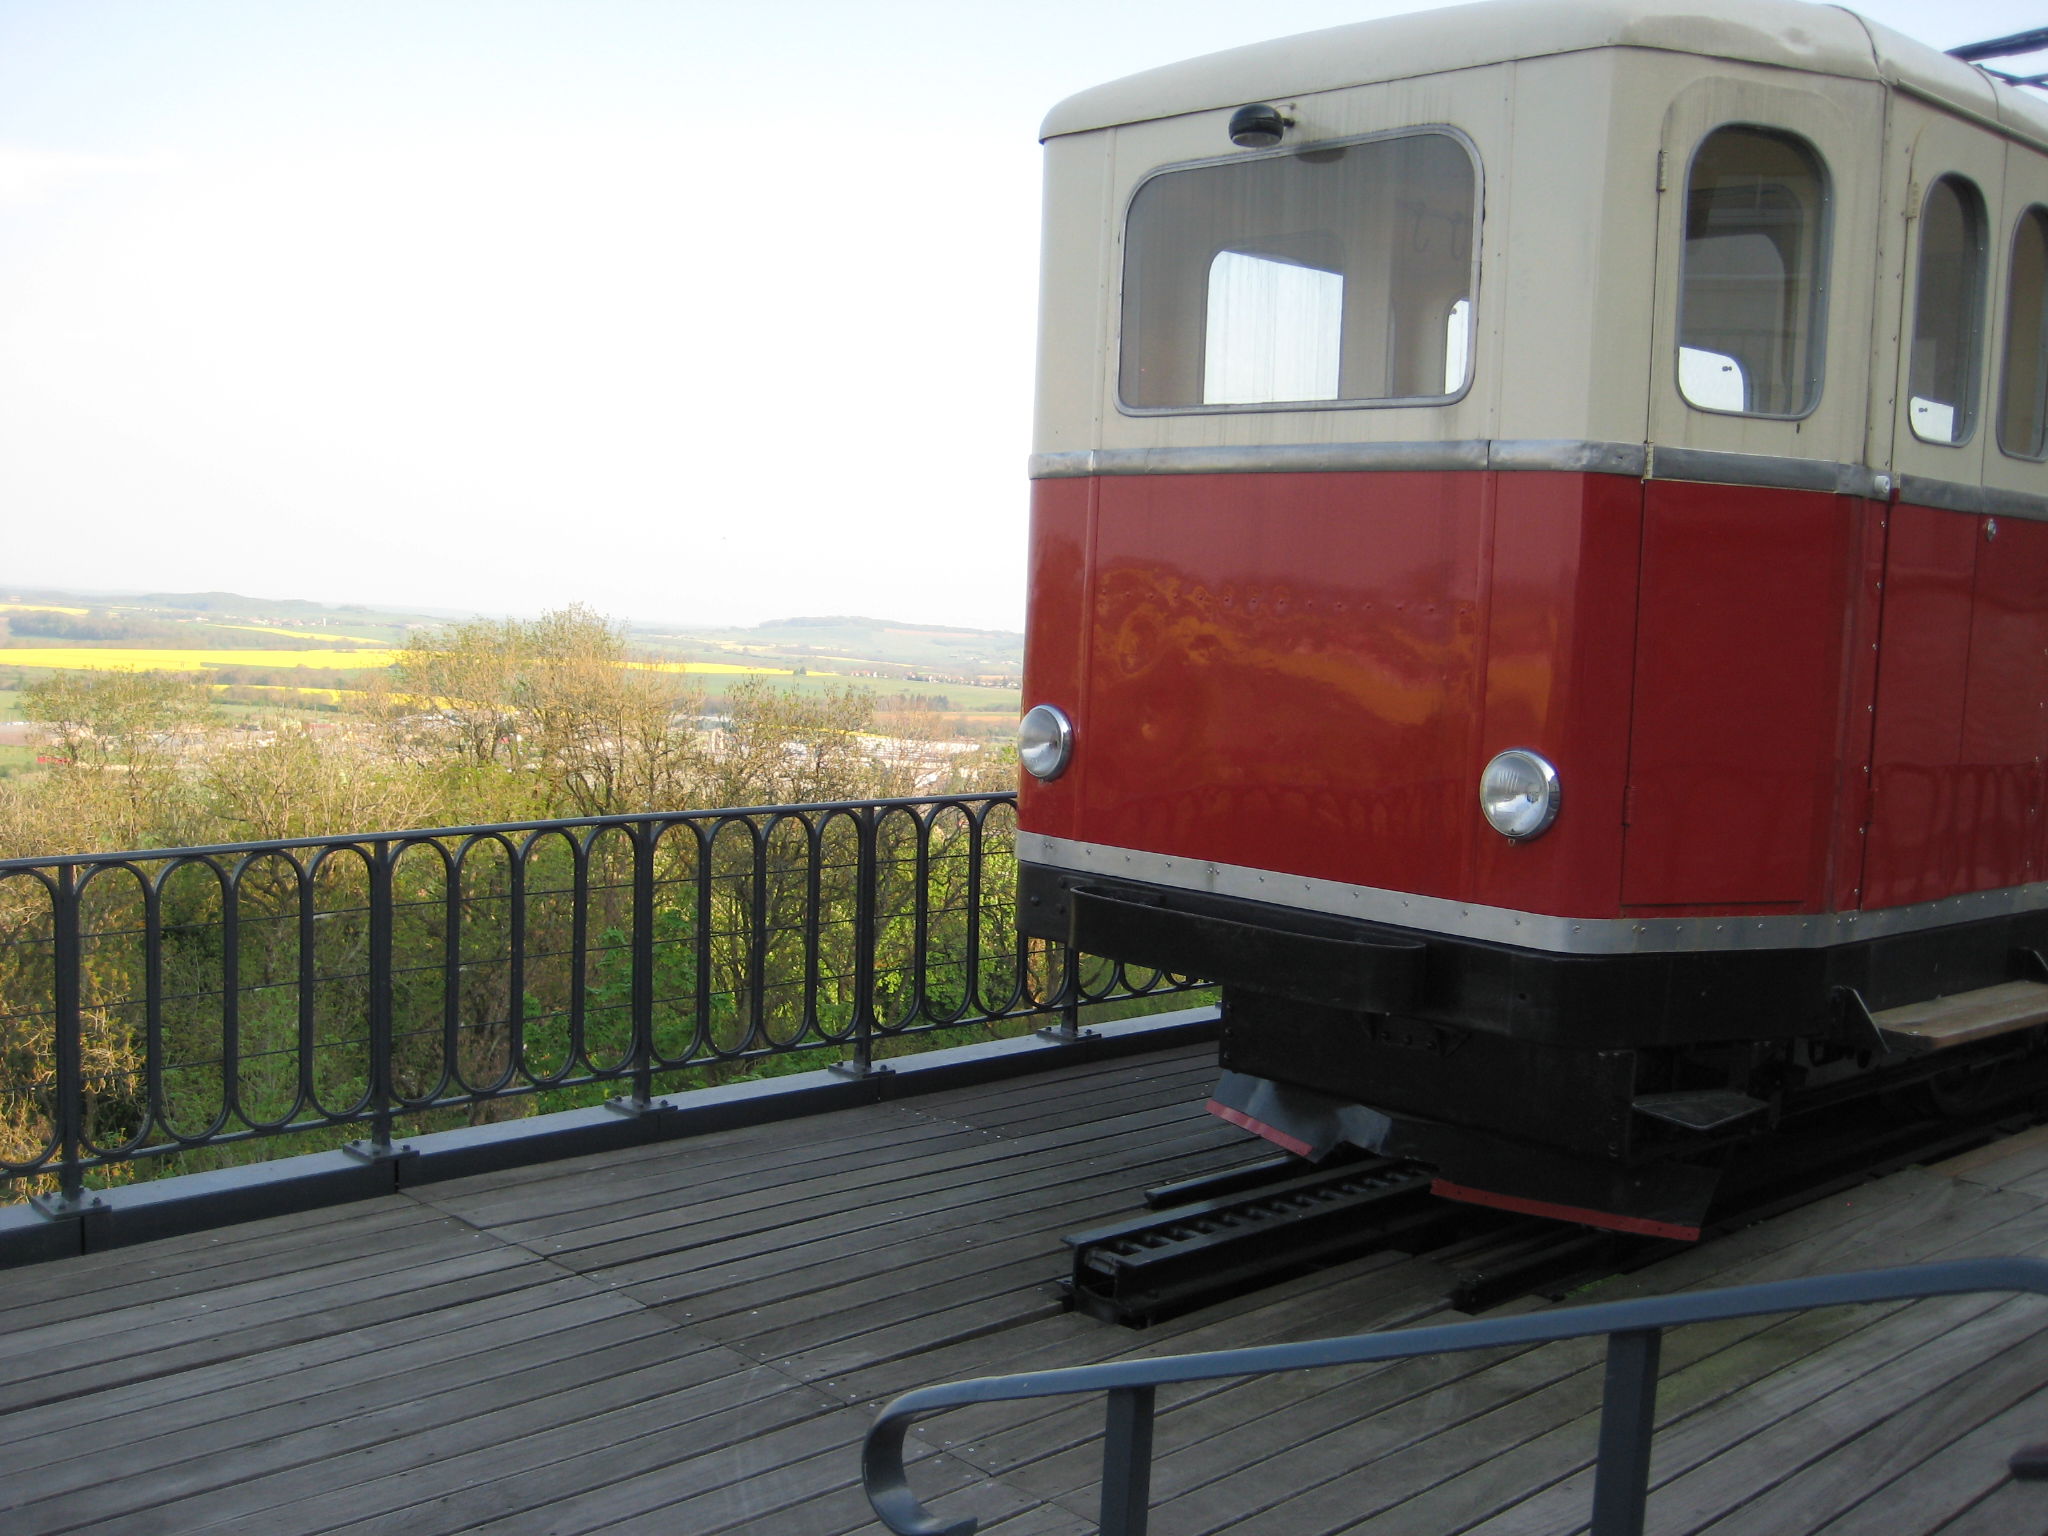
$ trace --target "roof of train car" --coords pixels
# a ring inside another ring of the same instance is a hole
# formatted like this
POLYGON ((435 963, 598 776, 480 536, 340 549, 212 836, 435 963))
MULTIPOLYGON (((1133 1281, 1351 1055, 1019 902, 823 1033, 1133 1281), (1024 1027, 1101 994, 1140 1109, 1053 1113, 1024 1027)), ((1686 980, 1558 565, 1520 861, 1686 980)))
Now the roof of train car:
POLYGON ((1220 52, 1140 73, 1078 93, 1056 105, 1043 121, 1041 138, 1327 90, 1597 48, 1628 46, 1892 83, 2048 147, 2048 101, 1843 8, 1794 0, 1716 0, 1710 12, 1653 0, 1488 0, 1331 28, 1220 52))

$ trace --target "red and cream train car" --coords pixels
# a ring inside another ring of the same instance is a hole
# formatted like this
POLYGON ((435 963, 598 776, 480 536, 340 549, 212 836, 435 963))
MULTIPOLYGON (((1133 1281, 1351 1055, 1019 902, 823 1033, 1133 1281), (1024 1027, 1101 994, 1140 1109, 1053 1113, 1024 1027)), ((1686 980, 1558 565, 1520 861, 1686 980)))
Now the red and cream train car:
POLYGON ((1869 1074, 2005 1069, 2040 1055, 2048 936, 2048 105, 1844 10, 1775 0, 1718 0, 1709 14, 1646 0, 1501 0, 1289 38, 1143 74, 1073 97, 1050 113, 1020 835, 1026 930, 1223 983, 1227 1024, 1218 1110, 1308 1154, 1341 1140, 1434 1163, 1444 1192, 1651 1232, 1696 1232, 1729 1149, 1793 1105, 1869 1074), (1929 1000, 1967 998, 1989 1055, 1910 1054, 1946 1040, 1929 1000))

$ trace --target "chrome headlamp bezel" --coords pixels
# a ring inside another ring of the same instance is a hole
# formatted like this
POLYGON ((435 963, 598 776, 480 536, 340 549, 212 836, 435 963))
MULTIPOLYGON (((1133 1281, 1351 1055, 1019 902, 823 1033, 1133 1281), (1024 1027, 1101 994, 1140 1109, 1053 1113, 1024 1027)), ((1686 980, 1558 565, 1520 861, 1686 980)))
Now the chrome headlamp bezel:
POLYGON ((1050 781, 1060 776, 1070 763, 1073 747, 1073 727, 1063 711, 1049 704, 1039 704, 1027 711, 1018 724, 1018 758, 1021 766, 1039 780, 1050 781))
POLYGON ((1561 789, 1556 769, 1540 753, 1516 747, 1497 754, 1483 769, 1478 789, 1481 813, 1493 829, 1513 841, 1522 842, 1539 836, 1555 822, 1561 803, 1561 789))

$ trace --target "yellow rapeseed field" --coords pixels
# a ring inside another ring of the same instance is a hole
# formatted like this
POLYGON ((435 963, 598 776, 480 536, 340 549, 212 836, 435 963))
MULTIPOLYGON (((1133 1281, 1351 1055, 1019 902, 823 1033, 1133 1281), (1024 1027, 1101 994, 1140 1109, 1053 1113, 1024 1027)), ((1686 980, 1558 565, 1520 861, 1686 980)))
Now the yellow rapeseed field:
POLYGON ((81 607, 70 607, 54 605, 14 603, 0 603, 0 611, 29 612, 54 612, 83 617, 89 613, 88 609, 81 607))
MULTIPOLYGON (((348 670, 383 669, 402 659, 406 652, 393 649, 287 649, 267 650, 114 648, 0 648, 0 666, 58 670, 120 670, 190 672, 228 668, 314 668, 348 670)), ((794 669, 699 662, 627 662, 629 667, 675 673, 733 675, 792 676, 794 669)))

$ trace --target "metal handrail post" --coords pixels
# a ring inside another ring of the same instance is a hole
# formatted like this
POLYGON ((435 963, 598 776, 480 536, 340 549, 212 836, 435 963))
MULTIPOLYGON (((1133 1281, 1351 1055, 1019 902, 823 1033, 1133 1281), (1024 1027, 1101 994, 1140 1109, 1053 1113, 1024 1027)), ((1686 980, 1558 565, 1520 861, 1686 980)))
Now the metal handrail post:
POLYGON ((371 1133, 366 1144, 359 1144, 363 1155, 376 1160, 392 1157, 392 1114, 394 1094, 393 1003, 394 876, 396 849, 390 841, 373 842, 373 855, 368 868, 368 983, 367 1014, 370 1059, 371 1133))
POLYGON ((67 1214, 80 1210, 84 1204, 83 1149, 86 1138, 84 1100, 82 977, 82 943, 77 869, 58 871, 54 905, 53 980, 56 1118, 59 1137, 59 1196, 51 1214, 67 1214))
POLYGON ((1069 942, 1060 945, 1061 961, 1060 979, 1055 999, 1059 1017, 1058 1024, 1042 1028, 1036 1032, 1043 1038, 1062 1042, 1072 1042, 1082 1038, 1080 1023, 1081 990, 1078 954, 1069 942))
POLYGON ((853 1058, 844 1068, 852 1076, 865 1077, 874 1071, 873 1052, 874 992, 876 979, 878 934, 879 838, 880 812, 867 806, 857 816, 853 1058))
POLYGON ((620 1107, 639 1114, 652 1108, 654 961, 655 891, 655 856, 659 825, 651 821, 641 824, 633 833, 633 932, 630 956, 631 1056, 631 1087, 629 1099, 620 1107))
POLYGON ((1100 1536, 1146 1536, 1149 1520, 1150 1487, 1156 1388, 1147 1386, 1112 1388, 1107 1394, 1106 1418, 1100 1512, 1100 1536))
POLYGON ((1648 1487, 1662 1331, 1657 1328, 1617 1332, 1609 1336, 1596 1465, 1590 1536, 1642 1536, 1648 1487))

